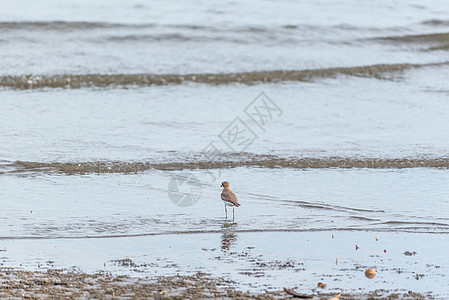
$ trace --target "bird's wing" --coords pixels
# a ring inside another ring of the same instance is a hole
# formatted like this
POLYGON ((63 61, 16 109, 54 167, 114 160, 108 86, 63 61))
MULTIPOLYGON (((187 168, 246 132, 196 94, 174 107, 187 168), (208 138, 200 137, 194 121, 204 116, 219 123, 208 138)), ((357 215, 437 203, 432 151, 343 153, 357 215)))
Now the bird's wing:
POLYGON ((239 206, 237 197, 236 196, 233 192, 229 190, 226 190, 222 192, 221 197, 222 200, 225 201, 229 202, 238 207, 239 206))

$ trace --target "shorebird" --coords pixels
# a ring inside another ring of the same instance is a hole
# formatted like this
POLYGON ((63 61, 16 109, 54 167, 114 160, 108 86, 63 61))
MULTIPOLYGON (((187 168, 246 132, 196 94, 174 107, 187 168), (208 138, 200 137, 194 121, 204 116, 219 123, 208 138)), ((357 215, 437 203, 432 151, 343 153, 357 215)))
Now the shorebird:
POLYGON ((225 182, 222 182, 221 187, 223 187, 223 190, 221 194, 221 198, 223 201, 225 205, 225 209, 226 217, 227 219, 227 210, 226 206, 232 206, 233 208, 233 220, 234 218, 234 208, 235 206, 239 207, 240 205, 236 196, 230 189, 230 185, 227 181, 223 181, 225 182))

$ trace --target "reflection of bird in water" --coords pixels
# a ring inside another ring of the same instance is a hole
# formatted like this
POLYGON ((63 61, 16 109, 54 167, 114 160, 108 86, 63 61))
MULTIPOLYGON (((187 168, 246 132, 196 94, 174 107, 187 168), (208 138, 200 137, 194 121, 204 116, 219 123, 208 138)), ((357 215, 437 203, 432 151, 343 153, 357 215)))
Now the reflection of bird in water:
POLYGON ((232 206, 233 208, 233 221, 234 219, 234 208, 235 206, 239 207, 240 205, 236 196, 230 189, 230 184, 226 181, 224 181, 221 185, 222 188, 223 186, 223 190, 221 194, 221 198, 223 201, 225 205, 225 209, 226 217, 227 219, 227 210, 226 206, 232 206))
POLYGON ((235 234, 235 230, 237 226, 237 223, 229 223, 225 222, 223 226, 222 225, 223 231, 221 245, 221 249, 224 251, 229 251, 231 246, 235 243, 237 239, 237 235, 235 234))

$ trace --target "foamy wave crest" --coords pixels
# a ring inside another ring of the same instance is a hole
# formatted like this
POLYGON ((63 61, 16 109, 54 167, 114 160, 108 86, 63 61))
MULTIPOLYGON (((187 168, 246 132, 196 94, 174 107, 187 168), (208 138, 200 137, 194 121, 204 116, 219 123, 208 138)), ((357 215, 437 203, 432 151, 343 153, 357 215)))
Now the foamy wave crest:
POLYGON ((209 169, 219 169, 241 167, 274 168, 312 169, 341 168, 349 169, 354 168, 392 169, 415 168, 449 168, 449 157, 439 158, 347 158, 338 157, 318 158, 289 158, 267 155, 229 154, 231 155, 223 155, 220 161, 209 161, 197 159, 187 159, 183 160, 160 162, 95 161, 89 162, 29 162, 25 161, 5 162, 0 165, 0 173, 6 174, 36 172, 72 174, 101 173, 134 173, 152 169, 166 171, 176 170, 209 169))
POLYGON ((63 88, 74 89, 86 87, 99 87, 101 88, 110 87, 144 86, 161 85, 177 85, 190 82, 213 85, 234 84, 236 83, 249 85, 263 83, 272 83, 294 81, 305 82, 320 78, 333 78, 339 76, 351 76, 384 79, 391 79, 395 74, 410 69, 437 66, 443 66, 449 64, 449 62, 441 62, 443 63, 423 64, 384 64, 364 66, 329 68, 320 69, 292 70, 254 71, 253 72, 205 74, 205 73, 181 75, 177 74, 116 74, 44 75, 40 76, 34 75, 12 76, 4 76, 0 77, 0 87, 15 89, 63 88))

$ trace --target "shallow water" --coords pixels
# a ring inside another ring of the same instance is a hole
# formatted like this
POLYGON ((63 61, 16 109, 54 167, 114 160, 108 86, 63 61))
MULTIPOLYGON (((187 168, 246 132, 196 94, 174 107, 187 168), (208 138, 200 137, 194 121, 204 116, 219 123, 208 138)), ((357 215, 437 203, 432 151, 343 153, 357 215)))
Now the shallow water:
MULTIPOLYGON (((110 174, 68 176, 64 175, 39 175, 2 176, 2 194, 4 199, 10 199, 4 215, 1 219, 2 239, 30 238, 69 238, 172 234, 190 232, 221 232, 225 214, 223 205, 217 196, 220 192, 219 181, 213 182, 208 170, 164 172, 154 170, 132 175, 110 174), (198 186, 195 181, 179 182, 177 191, 167 184, 176 176, 180 179, 190 174, 198 179, 198 186), (188 207, 178 206, 170 197, 178 193, 192 201, 188 207), (191 188, 199 188, 194 193, 191 188)), ((239 225, 237 231, 249 232, 270 231, 310 231, 333 230, 413 232, 446 234, 449 226, 448 174, 446 170, 416 168, 400 170, 366 169, 325 169, 309 170, 249 168, 240 168, 221 170, 221 177, 236 183, 231 186, 243 206, 236 209, 236 219, 239 225)))
POLYGON ((361 4, 356 1, 279 1, 251 1, 244 3, 229 1, 186 1, 181 4, 175 1, 160 1, 146 3, 136 0, 112 4, 104 0, 92 2, 86 1, 67 1, 62 5, 55 1, 40 1, 24 4, 22 0, 3 5, 0 14, 1 23, 2 69, 3 74, 118 73, 197 73, 212 72, 216 73, 263 70, 322 68, 367 65, 379 63, 430 62, 440 62, 447 59, 447 39, 435 37, 435 33, 447 33, 449 25, 446 18, 449 8, 445 1, 414 2, 406 1, 382 1, 361 4))
POLYGON ((233 279, 248 288, 295 286, 310 289, 329 274, 328 289, 360 292, 384 288, 431 292, 443 298, 449 296, 449 287, 444 280, 448 266, 444 254, 449 226, 448 169, 449 165, 448 58, 449 7, 444 1, 416 2, 407 1, 363 3, 352 1, 313 1, 185 2, 117 3, 78 0, 61 3, 53 1, 27 3, 16 1, 1 5, 0 18, 0 201, 3 213, 0 217, 0 248, 5 248, 3 265, 34 269, 37 263, 50 267, 79 267, 87 271, 100 270, 105 262, 108 270, 142 276, 201 270, 233 279), (226 220, 219 187, 222 180, 228 180, 243 206, 236 209, 235 224, 226 220), (251 271, 251 257, 234 255, 255 246, 254 254, 269 256, 268 267, 251 271), (130 272, 110 261, 127 257, 142 263, 155 263, 154 267, 130 272), (375 266, 379 274, 371 281, 363 277, 363 268, 375 266), (278 262, 292 258, 296 267, 278 270, 278 262), (417 251, 417 256, 405 257, 404 251, 417 251), (247 132, 237 139, 234 130, 247 132), (214 258, 220 251, 223 261, 214 258))
POLYGON ((367 291, 383 289, 388 293, 395 292, 406 293, 410 290, 425 293, 433 291, 432 299, 443 299, 448 297, 446 241, 441 239, 441 235, 430 235, 426 237, 427 243, 422 242, 423 235, 418 233, 380 233, 376 242, 376 233, 332 232, 311 232, 251 233, 234 231, 240 224, 221 222, 225 229, 222 233, 192 233, 179 235, 174 238, 170 235, 107 239, 35 240, 1 241, 7 251, 2 254, 1 262, 3 267, 14 265, 18 269, 42 271, 61 266, 89 272, 105 271, 114 274, 128 274, 134 277, 188 274, 205 271, 215 277, 222 277, 235 281, 229 285, 237 286, 246 291, 280 290, 284 287, 295 288, 300 292, 310 294, 318 292, 340 292, 343 288, 345 294, 356 294, 364 295, 367 291), (376 268, 377 273, 374 279, 365 278, 365 270, 370 267, 376 268), (323 282, 328 286, 322 290, 316 288, 318 282, 323 282), (128 266, 121 265, 120 260, 131 258, 128 266), (410 256, 403 254, 408 252, 415 253, 410 256), (361 248, 355 250, 355 243, 361 248))
POLYGON ((432 68, 428 71, 438 78, 431 82, 422 82, 423 70, 410 71, 407 80, 394 81, 363 78, 342 78, 314 83, 288 83, 247 86, 238 85, 212 86, 198 84, 128 89, 73 90, 57 89, 30 91, 3 91, 0 123, 2 127, 1 139, 9 142, 1 145, 3 160, 40 162, 131 161, 158 163, 170 161, 188 161, 197 156, 213 141, 219 151, 238 153, 243 147, 234 146, 234 151, 218 137, 235 118, 239 117, 253 132, 256 138, 245 150, 250 158, 255 154, 273 155, 283 157, 304 157, 315 158, 339 156, 345 158, 449 158, 447 133, 449 129, 447 106, 448 98, 444 90, 445 68, 432 68), (262 91, 283 111, 280 116, 276 111, 262 129, 244 111, 262 91))

